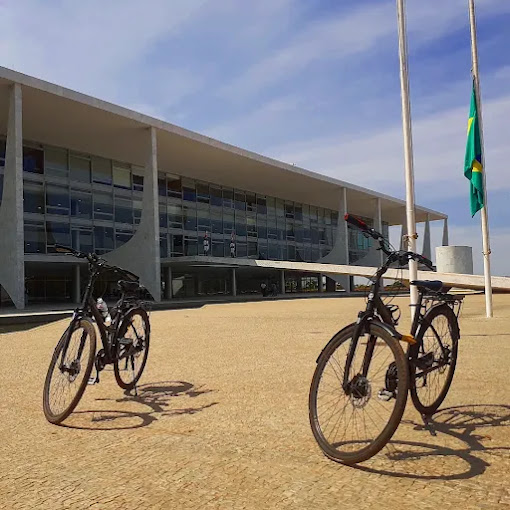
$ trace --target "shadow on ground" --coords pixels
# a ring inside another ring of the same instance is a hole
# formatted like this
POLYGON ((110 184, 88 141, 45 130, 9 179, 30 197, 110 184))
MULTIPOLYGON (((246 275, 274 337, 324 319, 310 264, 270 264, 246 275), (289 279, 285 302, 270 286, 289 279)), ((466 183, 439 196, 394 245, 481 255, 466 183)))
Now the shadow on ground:
MULTIPOLYGON (((492 435, 480 433, 480 429, 489 429, 497 436, 497 428, 510 426, 510 405, 480 404, 476 405, 449 407, 437 412, 430 421, 430 429, 436 433, 438 442, 443 443, 447 440, 459 443, 459 447, 452 447, 434 443, 392 440, 382 452, 365 464, 355 467, 360 470, 394 477, 427 480, 449 480, 468 479, 483 474, 490 464, 487 459, 496 456, 510 457, 510 447, 504 446, 487 447, 484 443, 493 440, 492 435)), ((429 434, 427 427, 422 423, 407 420, 403 420, 402 425, 412 426, 416 430, 429 434)))
POLYGON ((219 404, 216 402, 210 402, 206 404, 173 407, 171 401, 179 397, 193 399, 202 395, 215 392, 214 390, 206 389, 201 386, 195 386, 191 383, 182 381, 166 381, 162 382, 147 383, 137 387, 137 396, 126 391, 123 397, 117 399, 101 398, 95 400, 114 403, 111 409, 105 410, 91 410, 77 411, 62 425, 63 427, 87 430, 117 430, 134 429, 148 426, 160 418, 176 416, 185 414, 192 415, 219 404), (123 405, 134 402, 146 406, 146 411, 135 412, 122 409, 123 405))

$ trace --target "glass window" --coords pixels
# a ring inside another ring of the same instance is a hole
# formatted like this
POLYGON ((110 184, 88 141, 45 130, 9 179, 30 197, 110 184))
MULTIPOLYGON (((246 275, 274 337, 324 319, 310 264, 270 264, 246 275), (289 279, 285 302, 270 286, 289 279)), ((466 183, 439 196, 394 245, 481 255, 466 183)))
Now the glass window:
POLYGON ((4 140, 0 140, 0 167, 4 167, 5 165, 5 157, 6 145, 6 141, 4 140))
POLYGON ((331 211, 327 209, 324 210, 324 214, 325 224, 327 225, 331 225, 331 211))
POLYGON ((257 226, 255 217, 249 216, 246 218, 247 226, 247 235, 250 237, 257 237, 257 226))
POLYGON ((240 211, 245 211, 246 209, 246 200, 245 193, 236 191, 235 194, 235 208, 240 211))
POLYGON ((159 204, 159 224, 160 228, 166 229, 167 227, 167 210, 166 205, 159 204))
POLYGON ((295 238, 296 242, 302 243, 303 241, 303 228, 300 226, 296 225, 294 228, 294 230, 295 238))
POLYGON ((45 210, 45 204, 43 187, 42 183, 31 183, 25 182, 23 189, 23 200, 24 212, 44 214, 45 210))
POLYGON ((71 190, 71 216, 86 219, 92 219, 92 197, 90 193, 71 190))
POLYGON ((25 147, 23 147, 23 171, 31 173, 44 174, 44 154, 42 150, 25 147))
POLYGON ((250 212, 256 212, 257 209, 256 198, 255 194, 247 193, 246 196, 246 203, 247 211, 250 212))
POLYGON ((233 212, 226 210, 224 210, 223 215, 223 230, 224 234, 231 234, 232 231, 235 230, 234 216, 233 212))
POLYGON ((184 255, 186 256, 190 256, 197 255, 198 253, 198 247, 197 238, 188 237, 184 237, 184 255))
POLYGON ((140 223, 142 215, 142 209, 143 203, 142 205, 142 200, 133 200, 133 212, 134 224, 137 225, 140 223))
POLYGON ((166 192, 166 179, 164 174, 158 173, 158 193, 160 197, 166 197, 167 193, 166 192))
POLYGON ((317 207, 313 206, 310 206, 310 221, 313 222, 317 223, 317 207))
POLYGON ((221 188, 210 186, 210 201, 211 205, 221 207, 223 203, 222 198, 222 192, 221 188))
POLYGON ((197 183, 196 185, 197 201, 201 203, 208 204, 209 204, 209 188, 208 184, 201 183, 197 183))
POLYGON ((278 260, 279 258, 279 252, 278 245, 277 243, 269 242, 268 245, 268 258, 272 260, 278 260))
POLYGON ((305 223, 309 223, 310 219, 310 207, 307 205, 303 205, 302 208, 303 222, 305 223))
POLYGON ((295 245, 289 244, 287 246, 287 260, 293 261, 296 260, 296 249, 295 245))
POLYGON ((133 170, 132 180, 133 178, 133 190, 136 191, 143 192, 144 186, 144 182, 143 169, 139 168, 137 168, 133 170))
POLYGON ((181 198, 182 194, 182 185, 181 178, 182 177, 170 174, 166 174, 167 186, 167 194, 172 197, 181 198))
POLYGON ((235 222, 235 231, 236 235, 241 236, 246 236, 247 232, 246 227, 246 218, 245 214, 237 212, 236 211, 235 222))
POLYGON ((285 202, 285 214, 286 218, 290 219, 294 219, 294 203, 292 202, 285 202))
POLYGON ((121 198, 117 196, 115 198, 115 222, 128 224, 133 225, 133 203, 131 199, 121 198))
POLYGON ((187 207, 183 207, 183 212, 184 228, 185 230, 196 231, 196 209, 194 208, 187 207))
POLYGON ((295 237, 294 224, 293 222, 287 222, 286 227, 286 238, 292 240, 294 240, 295 237))
POLYGON ((103 254, 109 251, 113 250, 114 246, 113 228, 109 227, 104 227, 94 226, 95 252, 99 254, 103 254))
POLYGON ((51 185, 46 185, 46 212, 50 214, 69 215, 69 191, 67 187, 51 185))
POLYGON ((113 183, 115 187, 127 189, 131 189, 131 170, 129 165, 117 162, 113 162, 113 183))
POLYGON ((276 215, 276 203, 275 198, 271 197, 267 197, 266 199, 267 215, 270 217, 275 217, 276 215))
POLYGON ((46 253, 46 234, 44 224, 42 223, 25 222, 24 227, 24 253, 46 253))
POLYGON ((113 220, 113 196, 109 193, 96 192, 94 195, 94 219, 109 220, 113 220))
POLYGON ((45 163, 44 161, 45 174, 47 175, 64 178, 67 178, 68 174, 68 155, 66 150, 54 148, 46 147, 44 151, 45 163))
POLYGON ((182 235, 170 234, 169 237, 169 244, 171 255, 172 256, 182 256, 184 253, 183 241, 183 237, 182 235))
POLYGON ((115 247, 118 248, 129 241, 132 238, 133 234, 132 228, 124 228, 122 229, 116 228, 115 237, 115 247))
POLYGON ((261 219, 259 216, 257 219, 257 226, 258 238, 261 239, 267 239, 268 233, 266 221, 261 219))
POLYGON ((277 198, 275 203, 276 207, 276 213, 277 217, 285 217, 284 203, 282 200, 278 199, 277 198))
POLYGON ((91 182, 91 166, 90 159, 86 157, 80 156, 75 154, 71 154, 70 159, 70 180, 75 181, 89 183, 91 182))
POLYGON ((211 210, 211 231, 214 233, 222 234, 223 233, 222 210, 223 209, 219 208, 212 207, 211 210))
POLYGON ((318 260, 320 255, 318 247, 316 247, 312 246, 311 254, 311 258, 312 262, 314 262, 318 260))
POLYGON ((338 224, 339 213, 335 211, 331 211, 331 219, 332 225, 336 227, 338 224))
POLYGON ((183 223, 182 216, 182 208, 180 204, 170 204, 167 206, 168 222, 168 226, 172 228, 182 228, 183 223))
POLYGON ((265 241, 261 242, 259 239, 258 248, 258 257, 261 259, 267 260, 268 258, 268 248, 267 241, 265 241))
POLYGON ((223 207, 229 209, 233 208, 234 206, 234 195, 232 190, 224 189, 222 190, 223 200, 223 207))
POLYGON ((160 258, 167 258, 168 256, 168 242, 167 235, 161 235, 160 238, 160 258))
POLYGON ((277 239, 278 237, 278 231, 277 226, 276 219, 269 219, 267 223, 267 237, 271 239, 277 239))
POLYGON ((236 256, 241 258, 242 257, 247 257, 247 246, 246 242, 237 242, 236 245, 236 256))
POLYGON ((302 221, 303 217, 303 209, 301 204, 297 204, 296 202, 294 210, 294 217, 296 221, 302 221))
POLYGON ((209 208, 204 208, 199 206, 197 209, 197 216, 198 230, 201 231, 210 231, 211 227, 210 222, 209 208))
POLYGON ((93 182, 108 185, 112 185, 112 165, 111 160, 103 158, 97 157, 92 157, 92 176, 93 182))
POLYGON ((63 223, 51 221, 46 221, 46 227, 47 243, 48 253, 55 252, 54 245, 59 244, 67 247, 71 246, 70 232, 70 228, 69 223, 63 223))
POLYGON ((257 210, 258 214, 262 215, 266 215, 267 213, 266 197, 258 195, 257 198, 257 210))
POLYGON ((257 257, 258 253, 258 246, 256 241, 248 241, 247 246, 248 252, 248 256, 251 257, 257 257))
POLYGON ((195 182, 189 179, 182 179, 183 199, 183 200, 193 202, 197 201, 196 200, 196 195, 195 182))
POLYGON ((71 245, 73 249, 87 253, 93 252, 93 245, 92 228, 88 227, 75 226, 71 226, 71 245))
POLYGON ((224 255, 224 242, 221 240, 213 240, 212 243, 212 256, 217 257, 223 257, 224 255))

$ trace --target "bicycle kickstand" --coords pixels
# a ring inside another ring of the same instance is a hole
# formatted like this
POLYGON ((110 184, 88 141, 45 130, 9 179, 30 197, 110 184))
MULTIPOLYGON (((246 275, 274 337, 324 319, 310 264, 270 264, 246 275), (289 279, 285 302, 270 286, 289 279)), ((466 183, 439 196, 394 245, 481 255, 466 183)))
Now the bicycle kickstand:
POLYGON ((436 437, 437 435, 436 431, 432 423, 427 415, 423 414, 421 415, 424 425, 425 429, 429 431, 429 432, 432 436, 436 437))

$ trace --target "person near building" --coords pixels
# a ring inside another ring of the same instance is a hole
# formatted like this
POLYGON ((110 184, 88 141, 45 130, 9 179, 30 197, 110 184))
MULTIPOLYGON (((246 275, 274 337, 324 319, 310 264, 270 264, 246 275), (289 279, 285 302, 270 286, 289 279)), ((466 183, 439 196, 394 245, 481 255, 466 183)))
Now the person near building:
POLYGON ((206 230, 203 242, 203 245, 204 255, 207 256, 209 255, 210 245, 209 236, 208 238, 208 233, 206 230))

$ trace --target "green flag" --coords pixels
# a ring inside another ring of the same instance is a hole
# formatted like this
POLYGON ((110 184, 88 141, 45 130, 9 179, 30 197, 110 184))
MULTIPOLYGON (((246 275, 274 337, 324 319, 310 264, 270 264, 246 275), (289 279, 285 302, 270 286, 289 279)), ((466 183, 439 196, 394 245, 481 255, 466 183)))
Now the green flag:
POLYGON ((467 132, 467 139, 464 168, 464 175, 470 182, 470 206, 472 217, 484 206, 484 185, 481 141, 476 98, 475 85, 473 81, 473 86, 467 132))

